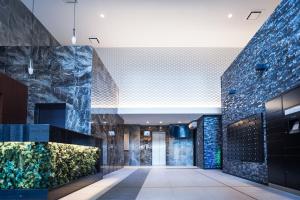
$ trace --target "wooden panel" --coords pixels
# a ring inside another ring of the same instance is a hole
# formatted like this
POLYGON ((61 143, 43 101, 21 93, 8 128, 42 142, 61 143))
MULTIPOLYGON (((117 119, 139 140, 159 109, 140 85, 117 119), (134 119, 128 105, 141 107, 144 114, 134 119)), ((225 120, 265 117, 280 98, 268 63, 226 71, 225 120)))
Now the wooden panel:
POLYGON ((3 107, 3 96, 0 92, 0 124, 2 124, 2 119, 3 111, 2 113, 3 107))
POLYGON ((28 91, 27 86, 26 86, 11 78, 1 73, 0 74, 0 87, 1 99, 0 101, 2 109, 0 111, 1 117, 1 123, 6 124, 17 124, 26 123, 27 113, 27 105, 28 91))

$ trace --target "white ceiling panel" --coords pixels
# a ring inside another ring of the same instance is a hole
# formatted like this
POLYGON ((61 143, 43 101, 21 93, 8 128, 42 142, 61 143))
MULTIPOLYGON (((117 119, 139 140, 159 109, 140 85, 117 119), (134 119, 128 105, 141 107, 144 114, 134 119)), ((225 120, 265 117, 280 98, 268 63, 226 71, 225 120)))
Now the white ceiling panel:
MULTIPOLYGON (((101 42, 99 46, 104 47, 244 47, 251 38, 273 11, 281 0, 189 0, 85 0, 78 0, 76 20, 77 36, 78 44, 86 45, 91 44, 88 39, 90 37, 98 37, 101 42), (250 12, 257 10, 262 11, 262 13, 257 20, 245 20, 250 12), (232 18, 228 18, 228 13, 232 13, 232 18)), ((36 0, 36 5, 35 14, 40 20, 61 43, 65 45, 71 44, 72 29, 73 23, 73 9, 72 4, 66 4, 64 0, 36 0)), ((32 0, 22 0, 29 9, 31 5, 32 0)))

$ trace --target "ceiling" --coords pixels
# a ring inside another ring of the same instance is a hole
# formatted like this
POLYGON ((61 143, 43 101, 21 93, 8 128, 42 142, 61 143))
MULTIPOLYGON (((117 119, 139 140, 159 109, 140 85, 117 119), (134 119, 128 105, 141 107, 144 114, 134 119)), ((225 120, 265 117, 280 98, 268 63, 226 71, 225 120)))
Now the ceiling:
MULTIPOLYGON (((98 37, 101 44, 94 47, 244 47, 278 4, 281 0, 182 0, 78 0, 76 23, 78 44, 83 45, 90 44, 88 37, 98 37), (246 20, 251 10, 261 10, 263 14, 256 20, 246 20), (233 13, 231 20, 227 17, 229 13, 233 13), (100 17, 103 13, 104 18, 100 17)), ((64 0, 39 0, 35 2, 35 14, 38 18, 58 40, 61 44, 66 45, 70 44, 72 34, 73 18, 73 9, 72 4, 66 4, 64 0)), ((33 0, 22 0, 29 9, 33 0)))
POLYGON ((124 119, 124 123, 127 124, 131 124, 150 125, 166 125, 173 124, 188 123, 201 117, 201 115, 197 114, 121 114, 120 116, 124 119))
MULTIPOLYGON (((212 114, 220 112, 220 76, 233 60, 239 52, 250 40, 270 15, 281 0, 130 0, 78 0, 76 20, 77 45, 91 45, 98 49, 98 53, 107 68, 120 88, 120 105, 119 112, 126 124, 161 125, 175 123, 187 123, 198 118, 203 114, 212 114), (250 12, 257 10, 263 13, 255 20, 245 20, 250 12), (101 44, 91 44, 88 37, 98 37, 101 44), (188 47, 182 49, 173 47, 188 47), (232 18, 227 17, 231 12, 232 18), (160 49, 156 47, 165 47, 160 49)), ((35 0, 35 13, 37 17, 62 45, 70 45, 73 26, 73 5, 65 3, 66 0, 35 0)), ((22 0, 27 7, 31 10, 32 0, 22 0)))

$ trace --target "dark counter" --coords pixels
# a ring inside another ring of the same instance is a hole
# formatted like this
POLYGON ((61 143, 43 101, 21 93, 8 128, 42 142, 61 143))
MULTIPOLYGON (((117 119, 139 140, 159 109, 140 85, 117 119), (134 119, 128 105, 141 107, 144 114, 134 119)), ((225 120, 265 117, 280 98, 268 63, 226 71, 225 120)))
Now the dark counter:
POLYGON ((46 124, 0 124, 0 142, 52 142, 69 144, 73 144, 87 146, 100 147, 101 143, 101 139, 93 136, 87 135, 73 131, 53 126, 46 124))

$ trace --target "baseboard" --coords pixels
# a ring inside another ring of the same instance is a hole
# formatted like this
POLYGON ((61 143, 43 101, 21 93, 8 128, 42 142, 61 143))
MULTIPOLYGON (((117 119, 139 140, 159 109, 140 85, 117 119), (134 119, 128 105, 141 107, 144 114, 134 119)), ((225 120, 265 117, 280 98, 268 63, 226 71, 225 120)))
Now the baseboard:
POLYGON ((275 184, 271 183, 268 184, 268 185, 273 188, 281 190, 287 192, 297 195, 299 195, 300 197, 300 191, 295 189, 289 188, 275 184))

